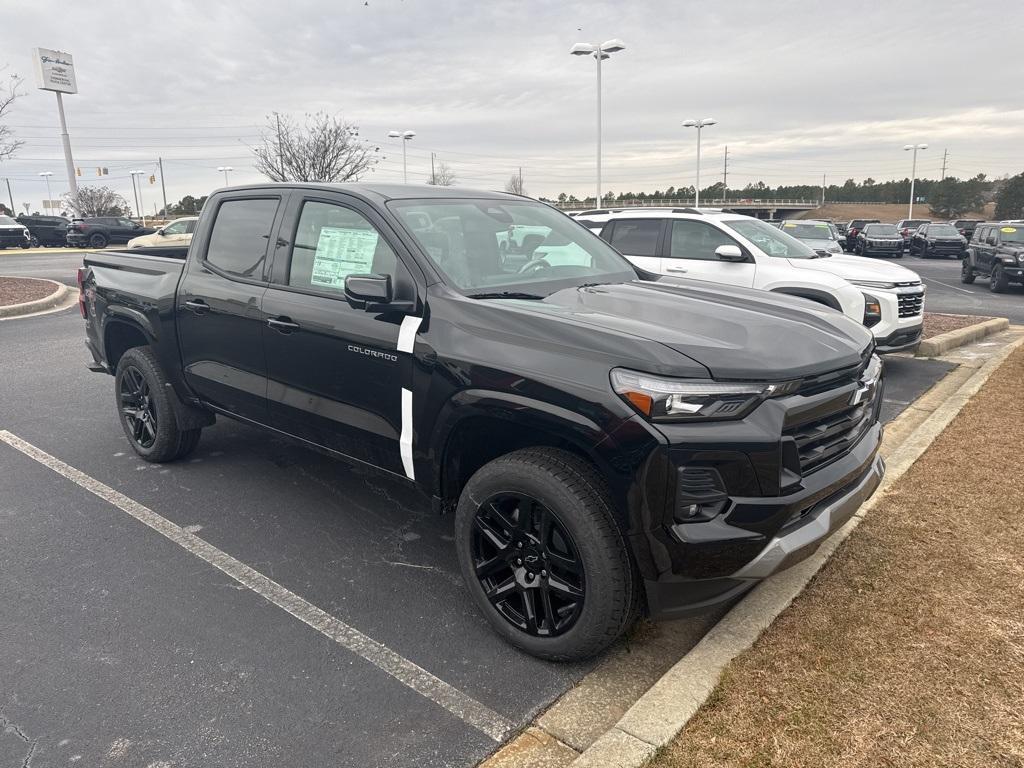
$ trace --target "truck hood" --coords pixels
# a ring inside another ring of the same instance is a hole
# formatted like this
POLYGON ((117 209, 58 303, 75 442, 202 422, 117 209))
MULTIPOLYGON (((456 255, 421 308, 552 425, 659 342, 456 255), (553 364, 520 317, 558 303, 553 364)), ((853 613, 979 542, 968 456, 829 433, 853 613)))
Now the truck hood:
POLYGON ((865 280, 895 282, 920 282, 920 277, 910 269, 888 262, 875 260, 857 256, 834 255, 830 257, 818 259, 790 259, 789 263, 796 268, 829 273, 847 280, 865 280))
MULTIPOLYGON (((780 380, 816 374, 856 364, 872 341, 871 333, 842 314, 803 299, 749 289, 719 286, 704 282, 664 278, 656 282, 641 281, 564 289, 539 300, 478 300, 507 312, 523 315, 520 319, 505 317, 505 327, 517 328, 520 333, 541 334, 546 341, 580 331, 578 345, 585 348, 596 334, 632 337, 632 346, 654 344, 674 351, 707 369, 713 378, 780 380)), ((649 355, 652 363, 663 355, 649 355)), ((671 373, 671 370, 650 370, 655 373, 671 373)), ((630 357, 641 358, 630 349, 630 357)))

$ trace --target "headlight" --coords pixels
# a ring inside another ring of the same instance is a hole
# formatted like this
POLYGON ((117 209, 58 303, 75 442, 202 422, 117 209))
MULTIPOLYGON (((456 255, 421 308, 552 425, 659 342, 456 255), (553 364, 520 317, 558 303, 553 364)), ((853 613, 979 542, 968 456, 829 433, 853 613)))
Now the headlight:
POLYGON ((879 301, 876 297, 864 292, 865 306, 863 323, 866 327, 870 328, 879 323, 882 318, 881 306, 879 301))
POLYGON ((861 287, 883 289, 891 289, 895 288, 894 283, 881 281, 855 280, 848 280, 852 284, 861 287))
POLYGON ((742 417, 767 398, 776 397, 791 393, 799 387, 800 380, 781 382, 717 382, 712 380, 667 378, 623 369, 612 369, 610 377, 613 390, 628 404, 643 415, 655 421, 694 421, 736 419, 742 417))

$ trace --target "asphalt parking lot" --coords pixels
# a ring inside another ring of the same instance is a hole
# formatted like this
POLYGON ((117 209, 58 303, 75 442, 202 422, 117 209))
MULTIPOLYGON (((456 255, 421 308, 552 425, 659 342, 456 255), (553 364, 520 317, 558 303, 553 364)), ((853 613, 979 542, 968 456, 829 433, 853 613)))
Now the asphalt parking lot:
MULTIPOLYGON (((464 592, 451 542, 450 519, 434 517, 424 499, 404 485, 348 467, 281 438, 224 420, 206 431, 193 459, 173 465, 150 465, 136 458, 123 438, 114 410, 111 378, 86 371, 81 321, 75 309, 51 315, 0 322, 5 395, 0 402, 0 553, 5 599, 0 602, 0 693, 0 764, 20 765, 30 752, 35 765, 239 766, 243 765, 364 766, 472 766, 582 677, 595 663, 558 666, 510 650, 493 635, 464 592), (183 533, 168 537, 145 525, 146 513, 183 533), (239 568, 256 574, 257 588, 233 578, 239 568)), ((948 370, 946 363, 894 357, 888 365, 885 419, 892 418, 948 370)), ((695 643, 715 618, 707 615, 681 625, 695 643)))
POLYGON ((907 267, 920 275, 927 289, 925 305, 926 311, 956 314, 969 314, 1007 317, 1014 324, 1024 323, 1024 286, 1012 283, 1005 294, 995 294, 990 291, 988 278, 978 277, 973 285, 963 285, 959 280, 961 265, 959 260, 948 258, 922 259, 918 257, 905 255, 903 259, 892 262, 907 267))

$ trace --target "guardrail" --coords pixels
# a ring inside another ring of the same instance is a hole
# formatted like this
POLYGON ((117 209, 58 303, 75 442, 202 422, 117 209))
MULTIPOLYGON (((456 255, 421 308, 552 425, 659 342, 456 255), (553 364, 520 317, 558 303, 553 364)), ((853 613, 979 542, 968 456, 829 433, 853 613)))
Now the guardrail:
MULTIPOLYGON (((794 206, 812 208, 817 207, 821 204, 816 200, 735 198, 725 199, 711 199, 701 198, 701 207, 769 207, 794 206)), ((641 200, 630 200, 606 202, 597 208, 617 209, 622 208, 664 207, 692 207, 695 203, 695 199, 660 199, 646 198, 641 200)), ((591 209, 595 208, 593 201, 577 201, 573 202, 555 202, 556 207, 566 210, 585 209, 591 209)))

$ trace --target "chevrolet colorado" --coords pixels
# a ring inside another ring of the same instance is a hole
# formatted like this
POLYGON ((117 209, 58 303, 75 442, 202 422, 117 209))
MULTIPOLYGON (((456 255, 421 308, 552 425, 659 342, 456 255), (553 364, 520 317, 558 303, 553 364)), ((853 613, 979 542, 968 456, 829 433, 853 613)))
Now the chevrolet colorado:
POLYGON ((149 462, 172 461, 195 449, 201 431, 221 415, 284 433, 323 451, 415 484, 440 511, 454 511, 455 545, 469 594, 496 632, 533 655, 560 660, 587 657, 608 646, 641 612, 668 619, 732 599, 773 573, 806 557, 876 489, 884 470, 880 456, 881 367, 870 331, 836 311, 785 295, 655 275, 637 268, 594 234, 547 205, 514 195, 399 185, 268 184, 219 190, 206 203, 190 247, 87 254, 78 276, 92 369, 114 375, 115 405, 131 448, 149 462), (522 260, 499 244, 518 226, 557 242, 558 260, 522 260))

